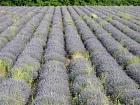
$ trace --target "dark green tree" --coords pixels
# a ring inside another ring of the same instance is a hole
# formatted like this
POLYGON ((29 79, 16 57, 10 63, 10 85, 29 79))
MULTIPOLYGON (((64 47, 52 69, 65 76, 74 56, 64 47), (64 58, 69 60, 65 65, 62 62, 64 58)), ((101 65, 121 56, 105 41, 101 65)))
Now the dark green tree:
POLYGON ((52 5, 54 6, 69 5, 140 5, 140 0, 0 0, 0 5, 11 6, 17 5, 18 6, 22 6, 26 5, 29 6, 27 5, 31 6, 35 5, 36 6, 48 6, 52 5))

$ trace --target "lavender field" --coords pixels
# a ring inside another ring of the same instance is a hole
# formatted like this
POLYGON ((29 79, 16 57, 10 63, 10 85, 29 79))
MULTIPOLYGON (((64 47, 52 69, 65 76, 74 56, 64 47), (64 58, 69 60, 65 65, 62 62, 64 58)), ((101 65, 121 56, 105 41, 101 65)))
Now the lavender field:
POLYGON ((124 6, 118 7, 108 6, 61 6, 55 7, 51 6, 41 7, 15 7, 0 6, 0 105, 140 105, 140 6, 129 6, 131 7, 124 6))

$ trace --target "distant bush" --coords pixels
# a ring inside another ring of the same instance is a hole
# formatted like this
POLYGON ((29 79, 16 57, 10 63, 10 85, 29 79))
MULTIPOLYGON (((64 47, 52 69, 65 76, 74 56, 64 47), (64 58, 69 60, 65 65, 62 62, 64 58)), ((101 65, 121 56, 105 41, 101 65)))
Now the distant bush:
POLYGON ((140 0, 0 0, 0 5, 5 6, 49 6, 51 5, 55 6, 68 5, 140 5, 140 0))

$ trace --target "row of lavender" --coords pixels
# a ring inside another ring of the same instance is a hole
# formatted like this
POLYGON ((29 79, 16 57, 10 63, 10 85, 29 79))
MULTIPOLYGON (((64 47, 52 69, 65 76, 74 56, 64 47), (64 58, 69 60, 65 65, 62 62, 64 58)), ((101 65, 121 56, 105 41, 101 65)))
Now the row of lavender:
POLYGON ((1 49, 1 76, 2 78, 0 90, 1 95, 0 96, 0 104, 3 105, 24 105, 28 102, 29 98, 32 93, 32 84, 35 78, 37 78, 38 72, 40 68, 41 64, 40 63, 42 58, 43 48, 46 44, 47 36, 46 32, 48 31, 49 27, 48 23, 50 19, 50 15, 52 12, 51 8, 43 7, 36 15, 34 11, 31 17, 24 18, 22 21, 25 21, 25 26, 22 27, 24 28, 20 28, 19 31, 8 44, 1 49))
MULTIPOLYGON (((112 36, 113 36, 113 34, 108 32, 103 29, 103 26, 107 25, 106 26, 106 27, 110 25, 114 30, 113 32, 117 29, 110 24, 108 25, 105 20, 103 20, 99 17, 95 15, 93 15, 95 19, 93 19, 87 16, 92 14, 95 12, 90 12, 90 13, 83 8, 83 11, 79 9, 76 7, 74 7, 75 11, 71 8, 69 8, 69 10, 71 13, 73 18, 76 22, 77 28, 78 28, 84 42, 87 47, 88 51, 91 53, 91 59, 93 63, 96 67, 96 71, 98 76, 105 79, 105 81, 104 85, 107 91, 106 93, 116 100, 116 97, 122 102, 126 104, 138 104, 139 102, 139 86, 122 70, 125 70, 125 66, 123 69, 122 67, 133 63, 139 64, 139 60, 137 60, 135 59, 140 59, 138 57, 134 56, 121 46, 121 44, 114 40, 112 36), (76 14, 79 14, 81 17, 76 16, 76 14), (102 24, 100 26, 100 21, 105 24, 102 24), (87 25, 91 28, 90 29, 86 29, 88 28, 87 25), (136 60, 134 63, 133 58, 134 59, 136 60), (82 16, 83 20, 79 18, 81 18, 82 16), (83 21, 84 19, 85 21, 85 22, 83 21), (97 20, 99 21, 94 21, 97 20), (82 32, 80 31, 83 30, 82 32), (84 36, 87 35, 89 36, 84 36)), ((130 73, 132 78, 136 79, 136 81, 140 78, 136 75, 134 74, 137 74, 138 69, 132 68, 131 67, 130 73)), ((118 29, 117 31, 118 31, 121 33, 118 29)))

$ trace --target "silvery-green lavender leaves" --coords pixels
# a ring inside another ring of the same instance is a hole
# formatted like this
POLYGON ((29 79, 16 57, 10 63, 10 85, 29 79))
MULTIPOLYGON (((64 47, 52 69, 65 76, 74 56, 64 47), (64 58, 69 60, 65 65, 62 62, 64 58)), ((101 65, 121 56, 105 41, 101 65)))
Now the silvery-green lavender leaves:
POLYGON ((140 82, 140 34, 140 19, 139 17, 140 7, 135 7, 130 9, 130 7, 113 7, 73 6, 61 6, 55 7, 52 6, 48 7, 0 7, 0 80, 0 105, 125 105, 140 105, 140 92, 139 88, 140 82))

